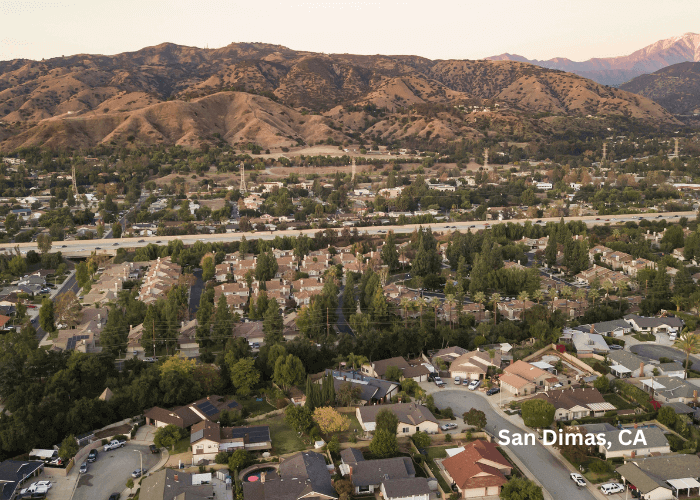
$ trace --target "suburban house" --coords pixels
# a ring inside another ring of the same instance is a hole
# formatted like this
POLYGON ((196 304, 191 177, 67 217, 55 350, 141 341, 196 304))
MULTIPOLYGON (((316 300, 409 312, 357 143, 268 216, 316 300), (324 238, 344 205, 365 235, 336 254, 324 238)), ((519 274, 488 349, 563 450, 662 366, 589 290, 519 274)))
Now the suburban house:
POLYGON ((172 410, 168 410, 158 407, 153 407, 144 413, 147 425, 153 425, 157 427, 164 427, 171 424, 184 429, 188 428, 196 423, 206 420, 213 422, 217 421, 221 411, 228 411, 240 409, 238 403, 233 400, 226 400, 222 397, 212 395, 190 404, 172 410))
POLYGON ((428 376, 430 372, 427 367, 422 364, 420 358, 416 362, 412 364, 408 362, 402 357, 396 357, 373 362, 370 364, 366 364, 361 367, 361 372, 369 376, 384 379, 387 369, 391 366, 398 368, 402 373, 404 379, 412 379, 418 382, 423 382, 428 380, 428 376))
POLYGON ((606 402, 598 390, 594 388, 584 389, 580 388, 578 389, 570 388, 570 389, 550 391, 543 393, 539 393, 530 399, 541 399, 550 403, 555 407, 555 420, 569 421, 591 416, 598 417, 602 417, 608 411, 614 410, 617 408, 610 403, 606 402))
POLYGON ((331 475, 326 465, 325 458, 321 454, 313 452, 301 452, 281 460, 277 473, 262 473, 260 481, 243 483, 244 500, 299 500, 303 498, 318 500, 338 499, 338 495, 332 486, 331 475))
POLYGON ((26 461, 6 460, 0 463, 0 499, 5 500, 10 500, 15 498, 21 489, 30 478, 38 476, 44 469, 44 461, 26 461))
POLYGON ((603 445, 599 445, 599 452, 605 456, 605 459, 644 456, 655 454, 668 454, 671 452, 669 443, 662 430, 657 427, 646 427, 648 428, 635 430, 634 428, 622 429, 617 429, 602 433, 609 446, 603 445), (646 444, 639 441, 635 443, 635 436, 637 431, 643 432, 646 444), (630 444, 623 444, 621 440, 624 442, 630 444))
POLYGON ((661 403, 686 403, 698 401, 698 386, 693 385, 678 377, 660 376, 642 380, 642 389, 649 393, 657 401, 661 403))
MULTIPOLYGON (((334 381, 334 385, 336 393, 348 382, 351 386, 359 388, 359 401, 362 405, 379 402, 387 402, 400 391, 400 385, 395 382, 380 379, 366 376, 354 371, 335 371, 327 370, 326 373, 332 373, 334 381)), ((320 376, 317 381, 321 381, 320 376)))
POLYGON ((500 384, 502 390, 507 390, 515 395, 522 395, 533 394, 539 389, 547 388, 551 385, 558 383, 558 379, 550 373, 521 360, 518 360, 505 368, 499 378, 500 384))
POLYGON ((438 366, 438 360, 442 361, 449 365, 462 355, 468 353, 468 350, 458 346, 454 346, 441 349, 434 353, 430 359, 433 365, 438 366))
POLYGON ((579 330, 584 331, 593 331, 593 333, 599 334, 605 336, 620 337, 629 333, 632 331, 632 325, 621 319, 608 321, 592 324, 582 325, 578 327, 579 330))
POLYGON ((182 499, 193 500, 205 500, 213 497, 214 491, 210 479, 208 483, 202 482, 203 476, 207 476, 211 477, 211 474, 191 474, 180 472, 174 469, 166 468, 153 473, 146 476, 142 479, 139 498, 143 500, 178 500, 182 499))
POLYGON ((528 300, 523 301, 519 300, 514 300, 510 301, 502 301, 497 303, 498 312, 505 318, 511 321, 518 321, 522 320, 522 315, 526 310, 530 309, 536 305, 536 303, 528 300))
POLYGON ((575 329, 565 329, 564 333, 562 337, 570 336, 570 341, 578 354, 607 354, 609 351, 609 346, 601 334, 582 331, 580 327, 575 329))
POLYGON ((370 432, 375 431, 375 419, 380 410, 389 410, 395 414, 399 422, 397 432, 398 436, 412 435, 416 432, 421 431, 430 434, 436 434, 439 430, 439 425, 437 420, 429 410, 424 406, 414 402, 410 403, 402 403, 383 405, 364 406, 356 409, 356 415, 360 425, 365 431, 370 432))
POLYGON ((680 318, 674 317, 662 317, 658 318, 654 317, 645 317, 631 314, 624 316, 624 320, 631 325, 635 332, 656 334, 663 333, 667 334, 673 332, 678 332, 683 328, 684 322, 680 318))
POLYGON ((511 465, 492 442, 477 440, 465 445, 465 450, 441 461, 448 483, 455 485, 461 498, 470 498, 500 495, 501 487, 507 482, 507 478, 511 473, 511 465))
POLYGON ((681 497, 681 493, 690 496, 692 492, 695 496, 700 493, 700 484, 697 480, 700 476, 700 459, 697 455, 685 454, 660 457, 649 457, 631 460, 616 469, 624 483, 628 483, 631 489, 642 494, 644 498, 651 498, 661 500, 669 500, 681 497))
POLYGON ((484 380, 490 367, 497 369, 501 366, 501 357, 500 352, 495 352, 493 359, 487 351, 475 351, 468 352, 456 358, 451 364, 449 369, 451 378, 458 377, 463 379, 478 380, 484 380))
POLYGON ((648 360, 628 351, 619 350, 609 352, 607 357, 610 364, 611 373, 619 378, 651 376, 654 369, 659 367, 652 364, 648 360))
POLYGON ((204 420, 192 425, 190 440, 194 465, 206 460, 213 460, 219 451, 234 451, 238 449, 244 449, 248 451, 267 450, 272 449, 269 426, 239 427, 220 427, 219 423, 204 420))
POLYGON ((342 451, 340 469, 342 474, 351 480, 356 495, 369 494, 381 491, 385 499, 399 499, 408 498, 418 500, 428 500, 430 491, 426 477, 416 477, 416 472, 412 460, 407 457, 399 457, 366 461, 358 450, 350 448, 342 451))

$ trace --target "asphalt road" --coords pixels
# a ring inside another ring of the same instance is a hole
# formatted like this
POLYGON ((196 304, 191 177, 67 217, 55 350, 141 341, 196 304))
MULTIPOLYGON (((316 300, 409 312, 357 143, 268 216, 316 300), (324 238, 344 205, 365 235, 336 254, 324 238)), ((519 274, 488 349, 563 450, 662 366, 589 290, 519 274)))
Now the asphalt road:
MULTIPOLYGON (((140 455, 135 451, 141 451, 143 455, 143 466, 147 470, 156 465, 160 457, 160 454, 152 454, 149 450, 148 446, 128 444, 121 448, 107 452, 99 450, 98 459, 93 463, 88 465, 88 471, 80 476, 77 488, 72 500, 107 500, 111 493, 120 493, 125 489, 127 480, 131 477, 131 473, 140 467, 140 455)), ((81 464, 76 464, 77 468, 81 464)))
MULTIPOLYGON (((686 360, 686 354, 679 350, 668 346, 663 346, 655 344, 648 344, 642 343, 630 347, 630 351, 641 356, 653 359, 658 360, 662 357, 670 358, 683 364, 686 360)), ((693 362, 692 369, 700 371, 700 360, 698 357, 691 355, 689 359, 693 362)))
MULTIPOLYGON (((193 245, 196 241, 227 242, 238 241, 244 236, 248 239, 272 240, 277 237, 305 235, 312 236, 321 229, 302 230, 268 231, 257 232, 192 235, 122 238, 114 241, 111 245, 102 240, 79 240, 56 242, 53 248, 62 251, 65 256, 87 257, 94 251, 107 254, 114 254, 119 247, 132 248, 142 247, 160 240, 163 245, 172 240, 180 240, 186 245, 193 245)), ((518 224, 523 224, 528 221, 533 223, 533 219, 514 219, 507 221, 478 221, 425 224, 411 224, 400 226, 375 226, 358 228, 359 234, 370 235, 385 234, 389 229, 397 233, 411 233, 419 227, 428 227, 437 232, 457 230, 463 231, 484 229, 496 224, 507 222, 518 224)), ((624 223, 628 221, 637 222, 641 219, 654 220, 660 219, 675 220, 685 217, 692 220, 697 217, 696 212, 672 212, 670 213, 610 216, 606 218, 589 216, 564 218, 565 221, 583 221, 589 226, 624 223)), ((24 254, 30 250, 38 250, 36 242, 0 245, 0 252, 12 252, 17 245, 24 254)), ((560 218, 543 218, 537 220, 544 224, 548 222, 559 222, 560 218)))
POLYGON ((352 329, 349 325, 344 315, 343 310, 343 296, 345 287, 341 286, 339 290, 338 301, 338 305, 336 311, 337 318, 336 327, 338 331, 342 333, 346 333, 354 336, 354 333, 352 329))
MULTIPOLYGON (((536 440, 536 444, 532 446, 508 446, 509 452, 517 456, 537 478, 554 499, 579 500, 592 500, 596 497, 587 489, 577 488, 569 476, 570 472, 542 445, 540 441, 536 440)), ((504 418, 495 411, 484 397, 464 390, 454 390, 446 389, 432 393, 436 406, 440 408, 451 407, 456 415, 461 415, 472 408, 477 408, 485 413, 487 420, 486 430, 497 436, 501 430, 507 429, 511 436, 516 433, 524 433, 521 429, 504 418)))

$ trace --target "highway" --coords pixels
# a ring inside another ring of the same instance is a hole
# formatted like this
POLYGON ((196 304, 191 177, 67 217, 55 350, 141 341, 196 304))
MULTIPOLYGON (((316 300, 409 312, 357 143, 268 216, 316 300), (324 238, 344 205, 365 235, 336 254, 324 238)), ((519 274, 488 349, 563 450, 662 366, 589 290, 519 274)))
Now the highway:
MULTIPOLYGON (((118 248, 136 248, 145 246, 151 243, 164 245, 173 240, 180 240, 186 245, 194 245, 197 241, 208 242, 229 242, 240 241, 241 238, 271 240, 278 236, 296 236, 303 234, 312 237, 323 228, 301 230, 261 231, 195 235, 136 237, 130 238, 59 241, 53 242, 52 251, 61 251, 65 257, 88 257, 94 252, 105 254, 115 254, 118 248)), ((465 231, 485 229, 501 223, 523 224, 527 222, 543 224, 561 221, 558 217, 535 219, 514 219, 503 221, 442 222, 438 223, 358 227, 359 233, 365 235, 382 235, 391 230, 397 234, 410 233, 420 227, 429 227, 435 232, 465 231)), ((565 217, 564 221, 583 221, 589 226, 623 224, 628 221, 637 222, 641 220, 666 220, 677 221, 681 218, 695 219, 698 213, 692 212, 675 212, 619 215, 611 216, 591 216, 565 217)), ((0 245, 0 252, 12 253, 17 246, 25 255, 28 250, 38 251, 36 242, 0 245)))

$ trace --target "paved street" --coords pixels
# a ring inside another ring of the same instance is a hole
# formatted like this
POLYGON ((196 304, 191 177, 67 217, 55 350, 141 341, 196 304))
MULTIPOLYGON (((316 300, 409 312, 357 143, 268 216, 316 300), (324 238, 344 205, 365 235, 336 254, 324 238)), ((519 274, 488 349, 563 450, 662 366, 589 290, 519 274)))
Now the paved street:
MULTIPOLYGON (((685 363, 686 357, 685 353, 677 349, 671 347, 648 343, 639 343, 631 347, 630 346, 630 351, 636 354, 657 360, 663 357, 671 358, 681 363, 685 363)), ((698 357, 691 355, 689 359, 693 362, 692 367, 693 370, 700 370, 700 360, 698 357)))
MULTIPOLYGON (((137 445, 129 443, 124 448, 120 448, 105 453, 100 449, 97 461, 89 465, 88 472, 81 475, 78 485, 72 500, 106 500, 111 493, 121 493, 125 488, 126 482, 131 476, 131 472, 140 467, 140 455, 135 451, 142 451, 144 468, 149 469, 156 465, 160 458, 160 454, 152 454, 149 450, 147 445, 137 445)), ((77 468, 81 464, 76 464, 77 468)))
MULTIPOLYGON (((538 440, 534 446, 508 446, 509 451, 522 461, 525 465, 537 478, 555 500, 563 499, 570 500, 591 500, 596 498, 589 490, 576 487, 569 476, 569 472, 538 440)), ((524 432, 522 430, 503 417, 493 409, 485 397, 463 390, 446 389, 433 392, 435 404, 439 408, 451 407, 457 417, 472 408, 477 408, 485 413, 487 420, 486 430, 495 435, 502 429, 508 429, 511 434, 524 432)))

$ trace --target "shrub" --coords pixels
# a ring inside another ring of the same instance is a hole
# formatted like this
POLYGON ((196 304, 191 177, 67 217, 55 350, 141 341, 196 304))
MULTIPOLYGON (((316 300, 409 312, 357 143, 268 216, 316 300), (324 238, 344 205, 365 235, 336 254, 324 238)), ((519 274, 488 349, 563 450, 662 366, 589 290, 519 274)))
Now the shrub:
POLYGON ((445 442, 451 442, 452 440, 452 435, 450 434, 446 434, 445 437, 445 442))
POLYGON ((226 451, 221 451, 216 454, 216 455, 214 460, 216 464, 227 464, 229 460, 229 455, 226 451))
POLYGON ((600 460, 595 460, 590 463, 590 467, 591 471, 596 473, 599 474, 603 474, 609 471, 609 467, 607 463, 607 462, 600 460))

